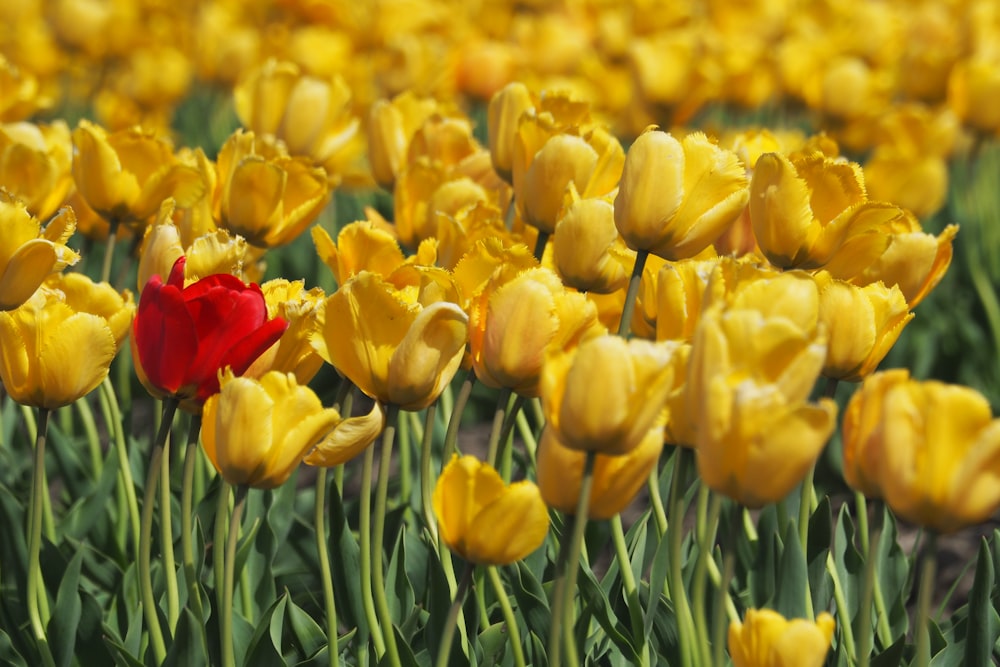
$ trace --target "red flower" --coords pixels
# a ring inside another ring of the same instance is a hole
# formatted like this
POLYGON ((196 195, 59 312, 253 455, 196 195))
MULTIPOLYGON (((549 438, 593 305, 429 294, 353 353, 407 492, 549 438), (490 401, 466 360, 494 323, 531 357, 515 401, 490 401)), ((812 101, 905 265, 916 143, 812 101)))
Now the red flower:
POLYGON ((151 278, 143 289, 133 327, 134 353, 138 361, 137 371, 144 385, 155 395, 167 395, 200 404, 219 391, 218 372, 229 366, 235 375, 240 375, 265 351, 280 338, 288 323, 280 317, 268 321, 265 299, 258 285, 248 285, 232 275, 224 274, 211 275, 184 288, 185 257, 181 256, 174 264, 166 285, 158 274, 151 278))

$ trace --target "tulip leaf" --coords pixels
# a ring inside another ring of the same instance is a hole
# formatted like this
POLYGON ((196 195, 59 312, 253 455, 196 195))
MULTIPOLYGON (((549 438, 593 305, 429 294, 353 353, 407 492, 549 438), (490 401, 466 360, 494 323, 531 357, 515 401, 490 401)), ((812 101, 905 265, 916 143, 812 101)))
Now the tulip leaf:
POLYGON ((327 489, 329 533, 328 546, 331 563, 331 573, 337 597, 337 609, 340 622, 348 627, 358 628, 359 639, 363 644, 368 641, 369 632, 366 624, 362 599, 360 571, 360 547, 350 528, 344 510, 341 494, 336 484, 335 476, 330 475, 327 489))
POLYGON ((288 596, 287 591, 275 601, 261 616, 256 627, 253 631, 246 649, 246 660, 241 664, 247 664, 264 667, 272 665, 277 666, 285 664, 282 655, 282 636, 284 627, 285 609, 288 602, 288 596))
POLYGON ((773 608, 787 618, 804 618, 808 617, 806 602, 808 579, 807 565, 795 523, 789 523, 785 531, 784 540, 784 546, 779 562, 779 569, 781 576, 777 578, 774 604, 773 608))
MULTIPOLYGON (((113 494, 118 476, 117 453, 112 449, 108 453, 104 461, 100 478, 96 486, 87 493, 73 496, 80 498, 70 509, 61 522, 61 526, 66 535, 77 540, 87 540, 99 543, 106 541, 94 534, 109 531, 113 524, 107 512, 107 508, 112 505, 109 501, 113 494)), ((120 517, 119 521, 124 521, 125 517, 120 517)))
POLYGON ((657 614, 661 598, 661 592, 669 570, 669 559, 670 553, 669 540, 661 538, 654 555, 649 576, 649 598, 645 612, 643 625, 645 638, 649 637, 657 614))
POLYGON ((864 565, 862 557, 855 546, 855 530, 854 523, 847 505, 842 505, 837 520, 833 547, 834 563, 843 592, 847 609, 839 615, 841 622, 853 622, 858 610, 859 589, 864 576, 864 565))
POLYGON ((406 614, 417 610, 413 590, 406 575, 405 566, 406 555, 404 544, 404 540, 399 538, 392 551, 387 570, 385 580, 386 589, 389 594, 389 605, 392 617, 399 620, 400 625, 405 624, 407 619, 406 614))
POLYGON ((406 578, 416 600, 422 600, 426 598, 427 592, 427 576, 430 546, 428 541, 421 539, 412 531, 403 531, 402 536, 402 547, 405 554, 404 562, 406 578))
POLYGON ((482 654, 480 662, 480 666, 497 665, 501 659, 506 649, 509 638, 505 623, 499 622, 489 626, 479 634, 479 645, 482 650, 482 654))
POLYGON ((544 643, 548 639, 551 617, 547 597, 540 583, 533 572, 525 565, 524 561, 519 561, 513 570, 514 576, 510 577, 510 584, 518 605, 518 609, 525 620, 525 626, 544 643))
POLYGON ((77 631, 82 612, 82 605, 78 590, 84 551, 76 552, 65 570, 57 592, 56 600, 48 628, 48 636, 57 665, 63 667, 70 664, 74 656, 77 631))
POLYGON ((991 598, 995 581, 995 574, 989 546, 984 537, 980 542, 976 572, 970 595, 969 606, 968 626, 965 639, 966 643, 964 659, 966 665, 985 665, 990 664, 993 646, 1000 635, 1000 625, 991 598))
POLYGON ((892 636, 897 637, 905 635, 909 627, 909 617, 906 607, 908 594, 907 583, 910 570, 910 561, 899 546, 897 526, 895 518, 886 505, 883 510, 882 530, 877 545, 872 545, 876 559, 876 572, 877 580, 887 607, 889 624, 892 636))
MULTIPOLYGON (((316 621, 289 597, 286 609, 287 617, 293 633, 304 657, 313 656, 328 646, 328 639, 325 632, 316 621)), ((337 638, 331 638, 332 643, 337 647, 337 638)))
POLYGON ((899 667, 902 663, 903 656, 906 646, 906 636, 900 636, 892 645, 886 648, 877 655, 872 658, 871 667, 899 667))
POLYGON ((139 660, 109 633, 104 637, 104 641, 108 648, 115 665, 119 667, 145 667, 144 663, 139 660))
POLYGON ((203 623, 201 619, 196 618, 190 608, 185 607, 182 611, 174 637, 169 647, 163 667, 184 667, 201 663, 206 659, 205 653, 206 647, 201 644, 201 632, 199 628, 203 623))
POLYGON ((833 531, 832 510, 829 497, 824 497, 809 521, 809 531, 807 552, 808 576, 814 609, 827 609, 833 596, 833 588, 831 580, 826 569, 827 558, 830 551, 833 531))
POLYGON ((27 667, 28 663, 25 659, 16 649, 11 638, 4 629, 0 626, 0 656, 3 656, 4 662, 12 667, 27 667))
POLYGON ((596 578, 588 567, 581 567, 578 577, 579 592, 588 610, 594 617, 612 641, 633 664, 638 661, 639 657, 628 630, 611 612, 610 605, 596 578))

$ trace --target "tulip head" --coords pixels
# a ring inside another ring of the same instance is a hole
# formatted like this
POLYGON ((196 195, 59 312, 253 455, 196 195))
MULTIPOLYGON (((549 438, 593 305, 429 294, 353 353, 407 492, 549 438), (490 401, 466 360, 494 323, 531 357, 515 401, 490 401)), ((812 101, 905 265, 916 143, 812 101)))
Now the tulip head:
POLYGON ((68 126, 61 120, 48 125, 25 122, 7 123, 0 126, 0 180, 6 190, 24 203, 32 215, 44 220, 49 218, 65 202, 73 183, 71 171, 72 157, 72 142, 68 126))
POLYGON ((825 662, 835 628, 835 621, 829 613, 823 612, 818 615, 815 622, 803 619, 786 620, 780 613, 767 609, 748 609, 743 621, 734 621, 730 624, 728 634, 728 648, 735 667, 821 667, 825 662))
POLYGON ((220 392, 208 398, 203 409, 202 439, 205 452, 223 478, 232 485, 245 485, 256 488, 274 488, 284 483, 309 451, 340 423, 341 419, 337 410, 323 407, 319 399, 308 387, 298 384, 294 375, 270 371, 257 380, 245 377, 235 377, 231 370, 226 370, 220 382, 220 392))
POLYGON ((445 467, 435 486, 432 501, 441 537, 451 550, 472 563, 490 565, 506 565, 525 558, 543 544, 548 531, 549 519, 547 509, 537 486, 528 480, 506 485, 493 467, 468 455, 461 457, 455 455, 445 467))
POLYGON ((508 84, 494 94, 489 102, 487 123, 488 143, 493 166, 497 173, 508 183, 512 182, 513 147, 520 117, 527 110, 533 108, 534 102, 528 88, 521 82, 513 82, 508 84))
POLYGON ((563 216, 558 220, 552 239, 553 257, 557 271, 566 285, 585 292, 612 293, 626 286, 631 268, 635 260, 635 253, 626 247, 614 224, 614 212, 612 204, 604 198, 577 199, 568 205, 563 216))

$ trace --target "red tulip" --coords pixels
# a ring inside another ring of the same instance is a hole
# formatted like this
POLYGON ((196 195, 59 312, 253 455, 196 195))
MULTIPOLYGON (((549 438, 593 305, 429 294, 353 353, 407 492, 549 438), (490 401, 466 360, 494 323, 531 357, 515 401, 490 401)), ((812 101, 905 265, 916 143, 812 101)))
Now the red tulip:
POLYGON ((185 257, 181 256, 174 264, 165 285, 159 275, 154 275, 143 289, 133 327, 133 345, 138 364, 137 371, 143 383, 152 394, 173 396, 199 405, 219 390, 219 370, 230 367, 234 375, 242 375, 257 358, 281 337, 288 324, 283 318, 268 319, 265 299, 258 285, 245 283, 230 274, 210 275, 184 288, 185 257))

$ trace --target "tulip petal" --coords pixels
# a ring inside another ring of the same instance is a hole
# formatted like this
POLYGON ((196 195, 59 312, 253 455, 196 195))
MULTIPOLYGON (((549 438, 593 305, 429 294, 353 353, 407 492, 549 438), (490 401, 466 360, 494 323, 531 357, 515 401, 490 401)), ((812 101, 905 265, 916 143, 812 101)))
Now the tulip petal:
POLYGON ((54 330, 49 331, 39 349, 38 365, 39 379, 39 395, 34 405, 52 409, 68 405, 96 388, 107 376, 109 367, 117 351, 115 340, 106 322, 102 317, 87 313, 77 313, 62 321, 54 330))
POLYGON ((542 545, 548 532, 549 524, 548 511, 537 487, 533 482, 524 481, 511 484, 495 500, 484 507, 473 517, 466 529, 464 557, 473 562, 483 564, 504 565, 523 559, 542 545))
POLYGON ((0 310, 9 310, 17 307, 29 299, 48 275, 54 272, 58 258, 55 246, 51 242, 41 239, 35 239, 25 243, 16 251, 0 277, 0 310))
POLYGON ((198 341, 195 323, 187 309, 180 290, 171 285, 162 285, 158 275, 154 277, 143 290, 133 326, 133 333, 138 355, 138 360, 151 384, 169 393, 173 393, 180 389, 198 353, 198 341))
POLYGON ((425 307, 418 315, 390 359, 388 370, 388 383, 391 401, 406 410, 418 410, 426 407, 436 399, 451 380, 461 362, 468 339, 468 317, 456 304, 444 302, 438 302, 425 307))
POLYGON ((369 413, 344 419, 306 456, 305 461, 308 465, 327 467, 331 467, 345 463, 358 455, 371 445, 384 429, 385 414, 381 405, 376 401, 369 413))

